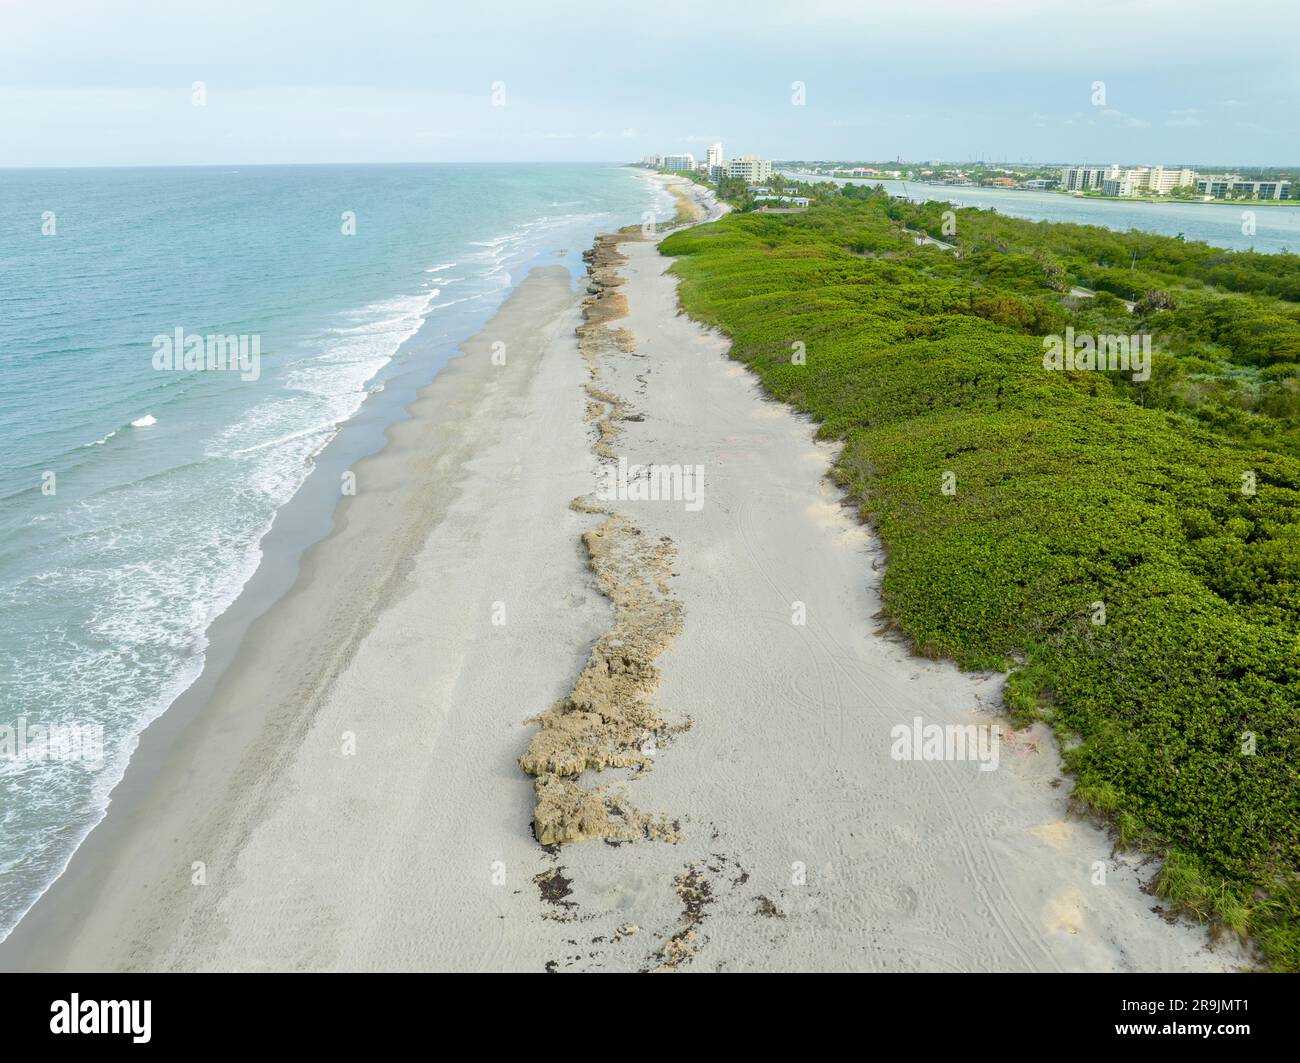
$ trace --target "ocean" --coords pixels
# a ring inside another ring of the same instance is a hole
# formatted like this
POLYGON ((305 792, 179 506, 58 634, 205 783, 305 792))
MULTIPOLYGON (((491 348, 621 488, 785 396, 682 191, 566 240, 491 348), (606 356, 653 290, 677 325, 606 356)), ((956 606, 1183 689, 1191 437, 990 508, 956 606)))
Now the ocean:
POLYGON ((101 817, 143 731, 203 670, 209 626, 235 601, 261 561, 263 539, 281 509, 304 487, 323 450, 364 407, 373 410, 389 380, 430 380, 535 264, 564 264, 579 282, 582 253, 597 232, 674 213, 671 197, 623 166, 589 164, 232 167, 0 171, 0 685, 0 941, 63 869, 78 844, 101 817))

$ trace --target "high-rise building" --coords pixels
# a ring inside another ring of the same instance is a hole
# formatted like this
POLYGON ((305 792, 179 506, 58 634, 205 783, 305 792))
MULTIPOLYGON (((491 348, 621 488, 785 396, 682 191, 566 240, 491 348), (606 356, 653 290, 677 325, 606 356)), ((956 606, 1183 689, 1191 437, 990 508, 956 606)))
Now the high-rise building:
POLYGON ((1167 194, 1177 188, 1183 188, 1194 185, 1197 179, 1197 175, 1195 171, 1189 168, 1168 169, 1159 165, 1150 170, 1147 180, 1147 191, 1158 194, 1167 194))
POLYGON ((722 145, 720 142, 709 145, 707 152, 707 165, 711 171, 713 167, 723 164, 723 154, 722 145))
POLYGON ((1151 168, 1145 167, 1117 170, 1113 175, 1108 175, 1102 183, 1101 190, 1106 196, 1134 196, 1146 190, 1151 168))
POLYGON ((1067 191, 1100 191, 1104 180, 1117 178, 1120 168, 1113 163, 1110 167, 1066 167, 1061 170, 1060 188, 1067 191))
POLYGON ((1161 166, 1150 167, 1142 166, 1121 170, 1107 177, 1102 186, 1105 195, 1122 196, 1133 196, 1145 194, 1166 195, 1175 189, 1195 185, 1197 178, 1195 171, 1187 168, 1172 169, 1161 166))
POLYGON ((693 155, 689 153, 665 155, 663 161, 663 169, 676 172, 695 170, 695 160, 693 155))
POLYGON ((1124 168, 1113 164, 1107 167, 1066 167, 1061 170, 1060 188, 1067 191, 1099 191, 1110 196, 1134 196, 1144 194, 1167 195, 1175 189, 1197 184, 1197 172, 1187 168, 1167 168, 1161 165, 1124 168))
POLYGON ((741 178, 750 183, 757 183, 770 179, 772 172, 772 164, 770 160, 763 160, 751 155, 743 155, 738 158, 729 161, 725 164, 727 176, 741 178))

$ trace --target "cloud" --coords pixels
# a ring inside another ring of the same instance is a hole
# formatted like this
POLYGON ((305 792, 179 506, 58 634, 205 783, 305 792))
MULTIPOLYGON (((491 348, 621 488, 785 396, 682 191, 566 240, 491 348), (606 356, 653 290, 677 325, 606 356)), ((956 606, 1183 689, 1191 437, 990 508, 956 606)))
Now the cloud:
POLYGON ((1253 165, 1278 162, 1300 131, 1294 63, 1300 4, 1268 0, 1267 33, 1256 19, 1225 19, 1212 0, 1102 0, 1081 20, 1078 6, 1043 0, 933 0, 920 6, 896 0, 801 0, 799 4, 755 5, 752 0, 667 0, 650 20, 639 5, 604 5, 597 21, 579 0, 503 0, 487 5, 423 4, 416 0, 373 0, 373 18, 321 17, 319 11, 349 8, 338 0, 224 0, 220 5, 42 0, 40 4, 0 3, 0 166, 561 159, 604 159, 675 147, 701 155, 710 142, 778 158, 851 158, 874 154, 958 158, 991 154, 1041 159, 1138 155, 1253 165), (209 78, 209 106, 197 115, 189 102, 191 82, 209 78), (682 25, 695 37, 729 42, 706 55, 683 45, 682 25), (935 65, 896 41, 925 40, 946 59, 935 65), (809 108, 791 107, 789 85, 797 77, 809 82, 809 108), (1272 140, 1234 127, 1251 117, 1278 127, 1272 140), (1110 111, 1089 105, 1093 81, 1104 77, 1110 111), (507 83, 509 106, 489 109, 491 82, 507 83), (674 136, 705 121, 717 123, 713 135, 674 136), (430 39, 438 40, 439 62, 427 63, 430 39), (202 55, 175 44, 202 41, 202 55))
POLYGON ((1151 122, 1112 108, 1108 108, 1099 112, 1103 118, 1112 119, 1123 128, 1138 129, 1150 128, 1151 122))

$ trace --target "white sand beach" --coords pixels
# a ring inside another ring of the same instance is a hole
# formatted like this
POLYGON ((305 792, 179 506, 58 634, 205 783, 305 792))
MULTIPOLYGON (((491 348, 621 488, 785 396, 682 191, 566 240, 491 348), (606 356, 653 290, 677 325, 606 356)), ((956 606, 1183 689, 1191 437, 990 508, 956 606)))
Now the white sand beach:
POLYGON ((576 331, 583 307, 563 266, 536 268, 459 358, 428 385, 381 453, 356 465, 357 496, 342 500, 333 534, 309 551, 294 589, 255 622, 214 693, 136 796, 111 809, 101 844, 88 846, 0 949, 3 968, 107 970, 681 970, 1039 971, 1230 970, 1245 962, 1235 949, 1211 948, 1204 928, 1164 918, 1143 886, 1155 869, 1120 853, 1098 827, 1072 817, 1054 741, 1044 728, 999 737, 996 771, 971 761, 894 760, 891 729, 914 723, 1000 725, 1000 679, 919 658, 877 630, 884 554, 824 476, 835 453, 808 421, 765 397, 746 368, 728 359, 726 341, 678 313, 675 279, 653 240, 629 239, 618 267, 630 341, 599 352, 599 386, 626 404, 607 446, 630 464, 703 467, 702 506, 670 500, 607 502, 650 542, 672 548, 667 592, 680 607, 681 626, 653 663, 661 679, 651 698, 670 725, 646 754, 651 766, 584 773, 583 786, 608 786, 613 803, 672 823, 675 840, 587 840, 542 847, 533 835, 534 785, 517 763, 538 729, 529 720, 567 695, 615 613, 590 566, 581 536, 603 519, 569 504, 597 490, 603 468, 576 331))

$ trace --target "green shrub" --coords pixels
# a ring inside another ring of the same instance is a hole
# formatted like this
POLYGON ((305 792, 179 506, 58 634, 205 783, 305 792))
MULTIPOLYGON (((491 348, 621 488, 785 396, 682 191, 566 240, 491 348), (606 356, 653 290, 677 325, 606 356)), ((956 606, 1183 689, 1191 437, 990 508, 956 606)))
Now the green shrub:
POLYGON ((1299 330, 1300 257, 1238 255, 1166 238, 1022 221, 966 209, 957 212, 960 255, 916 247, 905 228, 929 228, 938 214, 876 194, 837 199, 797 216, 737 216, 671 236, 662 248, 677 261, 683 307, 731 335, 732 356, 753 366, 772 393, 819 419, 822 435, 845 441, 835 474, 873 521, 890 554, 882 591, 891 620, 919 649, 948 655, 966 668, 998 668, 1023 660, 1006 687, 1007 706, 1016 720, 1048 719, 1064 739, 1079 802, 1108 819, 1122 842, 1158 845, 1170 853, 1159 887, 1179 906, 1256 939, 1277 968, 1300 969, 1300 471, 1295 368, 1299 330), (1042 338, 1068 326, 1088 332, 1154 330, 1162 337, 1151 381, 1114 373, 1045 371, 1042 338), (1058 291, 1064 279, 1130 298, 1165 291, 1134 316, 1109 297, 1074 302, 1058 291), (794 340, 806 344, 806 366, 789 364, 794 340), (939 490, 945 473, 956 475, 956 495, 939 490), (1095 602, 1105 603, 1105 624, 1094 624, 1095 602))

